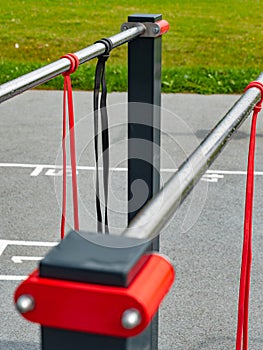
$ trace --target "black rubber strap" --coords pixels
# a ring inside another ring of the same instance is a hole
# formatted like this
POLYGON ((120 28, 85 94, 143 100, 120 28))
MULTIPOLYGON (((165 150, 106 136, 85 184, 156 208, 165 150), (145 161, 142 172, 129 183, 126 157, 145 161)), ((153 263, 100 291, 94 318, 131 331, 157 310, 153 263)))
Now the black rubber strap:
POLYGON ((102 211, 101 207, 100 194, 99 172, 98 167, 98 134, 99 124, 98 117, 99 119, 98 112, 99 108, 100 108, 101 122, 101 136, 102 148, 103 170, 104 199, 105 200, 104 211, 104 227, 105 233, 109 233, 108 224, 108 193, 109 171, 109 139, 108 118, 106 100, 107 102, 107 91, 105 75, 105 64, 109 56, 109 54, 113 46, 109 38, 104 38, 94 43, 103 43, 106 49, 104 53, 98 57, 98 60, 95 73, 94 94, 94 131, 95 135, 94 140, 95 155, 96 169, 96 201, 97 223, 97 232, 103 232, 102 211), (100 88, 101 86, 100 107, 99 105, 99 96, 100 88))

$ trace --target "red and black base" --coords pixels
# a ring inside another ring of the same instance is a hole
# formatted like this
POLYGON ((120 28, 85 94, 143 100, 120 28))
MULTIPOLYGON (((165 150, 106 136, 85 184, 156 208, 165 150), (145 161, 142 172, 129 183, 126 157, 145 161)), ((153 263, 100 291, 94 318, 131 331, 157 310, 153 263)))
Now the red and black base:
POLYGON ((66 350, 76 349, 81 350, 87 349, 92 350, 142 350, 151 349, 151 337, 150 326, 161 302, 171 286, 174 279, 174 271, 172 266, 165 258, 158 254, 149 253, 149 246, 151 242, 119 236, 109 235, 102 235, 73 231, 41 261, 39 270, 33 272, 18 288, 15 294, 15 302, 18 309, 26 319, 40 324, 42 329, 42 350, 49 350, 61 349, 66 350))

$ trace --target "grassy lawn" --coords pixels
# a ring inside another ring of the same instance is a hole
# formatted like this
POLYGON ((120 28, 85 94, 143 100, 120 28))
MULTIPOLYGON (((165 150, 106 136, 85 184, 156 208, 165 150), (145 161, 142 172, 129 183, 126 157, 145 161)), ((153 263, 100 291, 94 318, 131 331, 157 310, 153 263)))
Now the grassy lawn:
MULTIPOLYGON (((57 59, 63 54, 80 50, 102 37, 109 36, 119 32, 120 26, 131 13, 162 13, 164 19, 169 21, 171 30, 163 37, 163 92, 231 93, 241 93, 248 82, 256 78, 263 69, 262 31, 263 15, 261 0, 205 0, 179 0, 173 1, 164 0, 160 2, 145 0, 122 1, 64 0, 11 0, 7 1, 1 0, 0 25, 1 52, 0 57, 0 84, 57 59)), ((107 69, 109 90, 125 91, 127 86, 126 75, 126 45, 113 51, 107 69)), ((75 89, 93 89, 94 62, 89 62, 79 68, 73 79, 75 89)), ((48 83, 44 88, 62 88, 62 81, 59 77, 48 83)))

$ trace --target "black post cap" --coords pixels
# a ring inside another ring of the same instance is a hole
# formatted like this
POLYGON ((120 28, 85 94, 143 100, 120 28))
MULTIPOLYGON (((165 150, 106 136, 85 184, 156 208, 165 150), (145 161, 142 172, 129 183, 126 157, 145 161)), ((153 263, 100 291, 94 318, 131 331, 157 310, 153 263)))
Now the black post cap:
POLYGON ((40 263, 40 276, 50 278, 98 284, 127 287, 148 259, 148 254, 144 255, 149 249, 151 242, 138 239, 121 236, 71 231, 57 246, 53 248, 40 263))

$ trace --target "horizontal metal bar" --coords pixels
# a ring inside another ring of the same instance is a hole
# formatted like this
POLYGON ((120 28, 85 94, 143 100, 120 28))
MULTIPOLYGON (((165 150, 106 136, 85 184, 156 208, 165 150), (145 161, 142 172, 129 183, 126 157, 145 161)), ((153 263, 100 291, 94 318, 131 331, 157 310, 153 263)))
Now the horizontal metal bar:
MULTIPOLYGON (((25 91, 40 85, 48 81, 62 73, 67 71, 70 67, 70 63, 68 59, 64 58, 56 61, 43 67, 33 71, 13 80, 3 84, 0 87, 0 103, 13 97, 25 91)), ((113 49, 144 33, 145 28, 142 24, 138 24, 137 26, 124 31, 108 38, 112 41, 113 49)), ((79 59, 80 65, 102 54, 105 50, 105 45, 101 43, 97 43, 74 53, 79 59)))
MULTIPOLYGON (((178 170, 156 196, 146 204, 142 210, 137 214, 128 227, 122 234, 129 237, 134 237, 143 239, 148 238, 152 238, 159 234, 161 230, 175 211, 180 205, 190 192, 198 181, 209 167, 211 165, 235 132, 241 125, 249 115, 260 98, 260 93, 258 89, 252 88, 247 91, 235 104, 209 134, 184 163, 180 166, 178 170)), ((263 72, 257 79, 257 81, 263 82, 263 72)))

